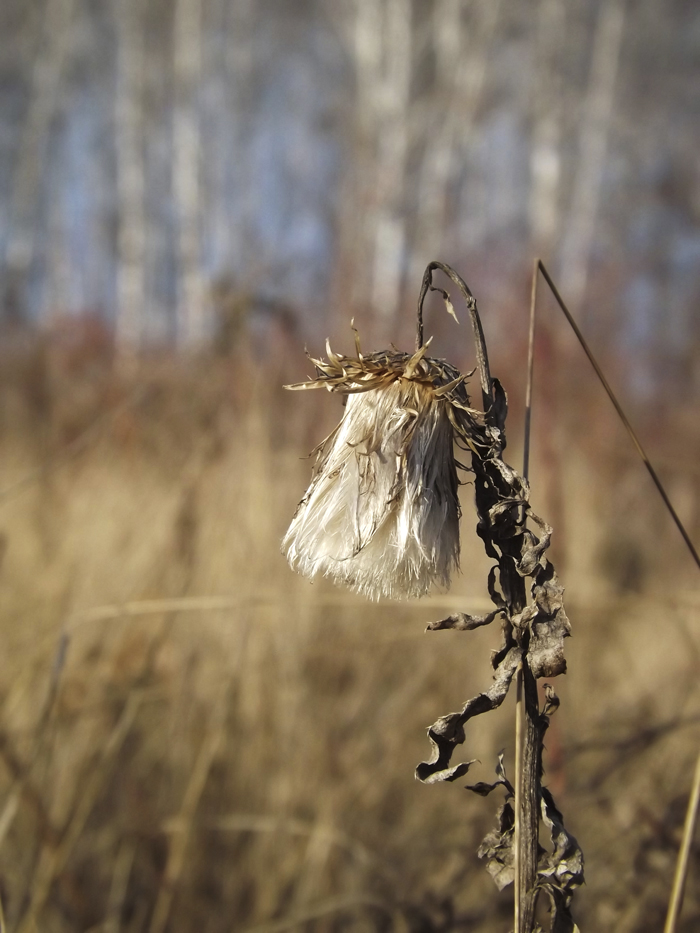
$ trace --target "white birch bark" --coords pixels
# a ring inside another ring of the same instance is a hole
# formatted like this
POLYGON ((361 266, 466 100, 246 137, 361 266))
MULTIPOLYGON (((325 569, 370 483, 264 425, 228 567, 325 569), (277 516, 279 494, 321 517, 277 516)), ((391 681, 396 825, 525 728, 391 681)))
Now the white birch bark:
POLYGON ((584 108, 579 145, 579 157, 570 211, 562 247, 562 281, 569 306, 576 309, 584 299, 587 285, 591 250, 593 242, 614 99, 614 90, 619 61, 625 14, 624 0, 605 0, 601 4, 595 34, 590 79, 584 108))
POLYGON ((255 19, 255 0, 236 0, 231 9, 232 21, 232 34, 228 49, 226 71, 233 88, 233 106, 241 125, 233 128, 237 158, 236 171, 237 181, 236 216, 228 219, 232 258, 238 278, 257 283, 257 275, 254 239, 251 235, 255 222, 257 199, 255 180, 256 176, 249 140, 243 121, 250 120, 253 111, 252 90, 256 48, 255 19))
POLYGON ((351 102, 352 116, 348 123, 345 144, 350 154, 346 162, 347 170, 342 180, 336 264, 335 302, 340 308, 343 319, 342 328, 347 326, 346 314, 356 315, 367 303, 371 280, 371 251, 368 233, 376 227, 376 207, 372 183, 374 163, 376 91, 381 79, 381 4, 376 0, 356 0, 341 16, 338 6, 331 5, 337 28, 348 50, 354 69, 354 95, 351 102))
POLYGON ((411 0, 355 0, 352 46, 356 70, 357 200, 355 210, 361 205, 362 217, 355 217, 355 247, 356 265, 367 270, 369 275, 354 280, 357 290, 368 297, 375 321, 375 340, 385 340, 390 336, 400 299, 406 239, 404 194, 407 157, 412 59, 412 17, 411 0))
MULTIPOLYGON (((208 23, 203 35, 201 83, 206 99, 202 112, 207 122, 202 124, 201 135, 207 138, 207 150, 201 172, 200 215, 206 218, 205 230, 211 241, 216 276, 220 280, 240 279, 240 272, 246 269, 248 255, 254 248, 250 234, 254 214, 255 188, 251 167, 248 126, 252 111, 250 96, 255 52, 254 18, 255 6, 253 0, 210 0, 207 7, 208 23), (231 197, 232 161, 235 166, 235 191, 231 197)), ((213 297, 209 292, 212 318, 215 312, 213 297)))
POLYGON ((459 150, 468 144, 484 84, 492 42, 500 11, 500 0, 476 0, 470 4, 469 11, 476 21, 472 34, 462 27, 460 0, 438 0, 435 7, 434 40, 437 64, 436 107, 434 113, 437 119, 435 127, 428 135, 425 151, 419 173, 412 278, 419 279, 426 264, 443 253, 447 238, 448 191, 458 166, 457 155, 459 150))
POLYGON ((115 113, 115 126, 117 181, 119 209, 117 288, 117 306, 115 336, 118 358, 124 365, 130 365, 138 352, 142 338, 145 319, 145 228, 143 134, 143 105, 144 45, 143 24, 139 16, 140 0, 122 0, 118 5, 118 72, 115 113))
POLYGON ((388 340, 392 335, 401 297, 402 272, 406 249, 406 207, 404 197, 407 170, 410 87, 412 68, 412 21, 411 0, 386 0, 383 35, 384 72, 379 89, 378 144, 375 189, 378 207, 374 237, 374 259, 371 301, 377 326, 378 339, 388 340))
POLYGON ((47 0, 43 16, 43 35, 33 68, 30 97, 26 119, 22 132, 12 186, 13 195, 10 210, 10 231, 6 249, 3 291, 5 304, 17 305, 12 311, 22 314, 25 297, 26 280, 33 261, 35 250, 35 217, 52 122, 59 106, 65 64, 71 49, 75 0, 47 0))
POLYGON ((540 0, 536 17, 535 58, 536 73, 534 82, 532 142, 530 156, 530 171, 529 216, 531 235, 535 253, 546 259, 550 254, 560 222, 559 207, 561 168, 561 102, 560 59, 564 40, 565 10, 562 0, 540 0))
POLYGON ((174 15, 174 72, 175 100, 173 134, 173 192, 177 221, 177 267, 178 271, 177 342, 182 349, 192 349, 202 345, 209 336, 201 267, 199 157, 200 153, 200 133, 196 98, 201 67, 202 21, 202 0, 176 0, 174 15))

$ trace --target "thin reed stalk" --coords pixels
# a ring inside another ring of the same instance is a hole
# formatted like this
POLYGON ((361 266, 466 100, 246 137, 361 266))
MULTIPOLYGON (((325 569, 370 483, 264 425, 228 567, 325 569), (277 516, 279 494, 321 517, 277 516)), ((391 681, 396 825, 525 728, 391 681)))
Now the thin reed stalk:
POLYGON ((639 439, 587 342, 541 260, 537 259, 536 264, 536 269, 541 272, 560 308, 567 320, 595 371, 598 378, 609 397, 620 419, 628 433, 654 484, 696 564, 700 569, 700 556, 683 524, 673 506, 659 477, 649 459, 639 439))
POLYGON ((125 705, 104 746, 101 750, 100 758, 85 781, 73 812, 59 839, 44 842, 32 885, 30 901, 18 927, 19 933, 33 933, 55 880, 60 876, 73 852, 93 809, 100 791, 130 730, 143 699, 143 691, 133 690, 129 695, 125 705))
POLYGON ((149 928, 149 933, 163 933, 168 922, 178 883, 184 867, 187 850, 193 830, 195 817, 211 768, 225 741, 226 712, 231 682, 227 679, 214 706, 209 723, 187 784, 177 822, 177 831, 171 834, 168 857, 149 928))
MULTIPOLYGON (((524 788, 525 730, 526 711, 525 707, 523 667, 521 663, 516 674, 515 776, 514 849, 514 933, 521 933, 523 920, 523 894, 533 882, 532 869, 523 867, 534 862, 536 876, 537 836, 533 839, 525 839, 522 830, 524 797, 530 797, 530 805, 526 803, 530 825, 533 799, 538 802, 539 790, 536 786, 524 788), (533 843, 535 852, 533 860, 533 843)), ((523 478, 529 482, 529 470, 534 362, 537 289, 537 263, 536 259, 532 280, 529 325, 523 456, 523 478)))
MULTIPOLYGON (((607 394, 665 505, 696 565, 700 568, 700 556, 670 500, 662 483, 631 424, 573 316, 567 307, 541 259, 537 258, 534 263, 531 297, 526 398, 524 457, 524 472, 526 476, 529 461, 534 360, 534 342, 538 275, 541 273, 607 394)), ((681 910, 685 885, 689 867, 690 852, 700 810, 700 753, 697 761, 669 903, 664 933, 675 933, 681 910)), ((515 933, 521 933, 516 905, 515 933)), ((518 815, 516 807, 516 840, 518 836, 518 815)), ((523 741, 517 731, 517 742, 523 741)), ((516 787, 520 778, 516 774, 516 787)))
POLYGON ((691 850, 700 812, 700 753, 697 759, 684 827, 683 835, 674 876, 668 911, 663 933, 676 933, 680 916, 685 888, 689 867, 691 850))

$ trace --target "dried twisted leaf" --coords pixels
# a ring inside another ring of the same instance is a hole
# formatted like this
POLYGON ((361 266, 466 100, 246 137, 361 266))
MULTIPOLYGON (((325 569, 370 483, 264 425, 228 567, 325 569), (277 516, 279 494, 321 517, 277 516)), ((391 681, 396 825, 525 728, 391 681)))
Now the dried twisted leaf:
POLYGON ((541 716, 548 718, 560 707, 560 701, 551 684, 545 683, 543 686, 546 701, 541 716))
POLYGON ((489 690, 474 697, 467 702, 461 711, 449 714, 440 718, 428 729, 428 736, 432 746, 432 755, 428 761, 420 763, 416 769, 416 778, 424 783, 430 784, 445 781, 453 781, 464 775, 473 762, 465 763, 450 767, 450 760, 456 746, 463 743, 465 739, 464 724, 470 719, 500 706, 508 692, 509 687, 521 657, 519 648, 513 648, 507 654, 495 671, 493 684, 489 690))
POLYGON ((557 808, 550 791, 543 787, 541 791, 541 807, 542 819, 549 830, 552 844, 552 851, 541 858, 538 870, 538 887, 546 893, 550 900, 552 915, 550 933, 574 933, 578 929, 570 915, 570 906, 574 891, 584 882, 584 860, 582 851, 577 841, 565 828, 562 815, 557 808))
POLYGON ((539 538, 528 529, 524 529, 525 540, 523 544, 522 555, 518 563, 518 572, 525 577, 533 575, 536 571, 537 565, 541 562, 544 552, 549 548, 551 541, 552 527, 531 510, 528 504, 527 517, 538 525, 541 533, 539 538))
POLYGON ((487 860, 487 871, 501 891, 514 880, 514 815, 513 806, 510 801, 515 798, 515 792, 506 775, 503 751, 498 756, 496 770, 497 780, 491 784, 483 782, 466 787, 481 796, 487 796, 498 787, 504 787, 507 793, 505 801, 497 812, 497 826, 484 839, 477 852, 478 857, 487 860))
POLYGON ((478 857, 486 860, 486 869, 500 891, 514 881, 514 810, 508 798, 501 806, 497 812, 497 827, 485 837, 477 852, 478 857))
POLYGON ((504 760, 504 752, 502 751, 498 756, 496 770, 497 780, 490 784, 486 782, 479 782, 474 785, 467 785, 466 789, 470 790, 481 796, 488 796, 492 791, 501 786, 505 788, 509 797, 515 797, 515 792, 506 775, 504 760))
POLYGON ((485 837, 477 852, 479 858, 486 860, 486 868, 500 891, 514 880, 514 815, 513 806, 510 801, 515 799, 515 792, 506 775, 503 751, 498 756, 496 771, 497 780, 492 783, 481 782, 466 788, 482 796, 487 796, 498 787, 504 787, 506 791, 506 799, 497 812, 496 820, 497 824, 485 837))
POLYGON ((559 583, 553 567, 547 560, 537 568, 532 588, 532 595, 536 611, 530 622, 531 633, 528 656, 531 669, 535 677, 553 677, 566 672, 566 661, 564 655, 564 639, 570 636, 571 629, 569 620, 564 609, 563 601, 564 589, 559 583))
POLYGON ((484 616, 480 616, 463 613, 456 613, 442 620, 430 623, 426 627, 426 631, 433 631, 449 629, 456 630, 472 630, 489 624, 493 621, 495 617, 503 612, 503 608, 498 608, 484 616))
POLYGON ((438 292, 442 296, 447 313, 452 316, 456 323, 459 323, 455 310, 448 292, 440 287, 430 285, 429 290, 432 292, 438 292))

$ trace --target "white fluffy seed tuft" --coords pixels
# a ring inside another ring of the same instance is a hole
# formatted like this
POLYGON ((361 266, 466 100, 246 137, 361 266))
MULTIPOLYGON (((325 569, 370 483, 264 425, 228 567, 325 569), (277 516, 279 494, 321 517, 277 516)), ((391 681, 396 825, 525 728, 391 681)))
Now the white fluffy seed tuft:
POLYGON ((317 471, 281 545, 293 569, 308 577, 323 575, 372 599, 423 597, 435 583, 446 588, 459 561, 459 521, 458 482, 453 450, 453 431, 444 397, 437 397, 431 385, 400 376, 388 385, 349 395, 342 421, 323 447, 317 471))

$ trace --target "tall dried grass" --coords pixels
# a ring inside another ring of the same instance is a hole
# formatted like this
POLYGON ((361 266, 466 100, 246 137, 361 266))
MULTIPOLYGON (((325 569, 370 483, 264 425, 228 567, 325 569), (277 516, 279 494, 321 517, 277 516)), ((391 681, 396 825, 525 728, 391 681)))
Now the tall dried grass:
MULTIPOLYGON (((151 361, 132 385, 118 384, 106 360, 89 353, 76 362, 30 343, 4 366, 0 522, 3 545, 0 616, 4 663, 0 675, 0 895, 8 930, 76 931, 385 930, 503 930, 511 911, 510 895, 496 896, 474 852, 491 819, 479 801, 453 787, 423 788, 411 775, 425 751, 422 730, 480 678, 494 640, 489 631, 424 633, 424 624, 452 610, 485 609, 485 558, 465 535, 460 575, 449 596, 377 605, 292 575, 277 545, 308 477, 307 455, 321 422, 330 428, 339 414, 332 396, 292 401, 275 387, 291 375, 266 376, 241 360, 151 361)), ((570 430, 562 466, 573 494, 567 498, 566 576, 578 626, 568 650, 571 673, 558 690, 565 700, 548 736, 547 774, 587 855, 588 884, 577 900, 578 922, 590 930, 640 933, 661 928, 700 728, 698 600, 684 586, 657 512, 631 515, 625 537, 643 568, 643 595, 623 587, 625 576, 604 570, 600 556, 622 539, 613 508, 631 464, 596 437, 570 430), (636 522, 659 532, 643 537, 626 534, 636 522)), ((511 743, 509 710, 471 728, 487 780, 497 751, 511 743)), ((700 921, 698 853, 695 849, 680 930, 691 931, 700 921)), ((469 486, 461 497, 467 523, 473 510, 469 486)), ((549 474, 535 451, 532 473, 549 474)))

